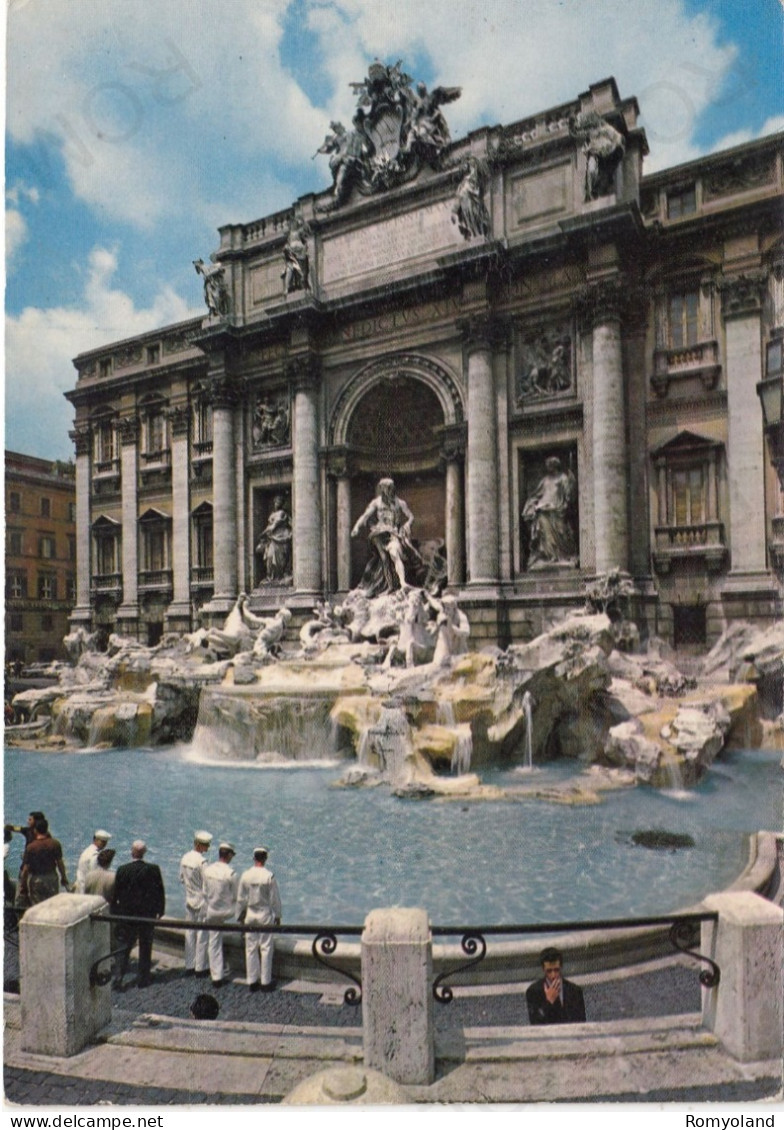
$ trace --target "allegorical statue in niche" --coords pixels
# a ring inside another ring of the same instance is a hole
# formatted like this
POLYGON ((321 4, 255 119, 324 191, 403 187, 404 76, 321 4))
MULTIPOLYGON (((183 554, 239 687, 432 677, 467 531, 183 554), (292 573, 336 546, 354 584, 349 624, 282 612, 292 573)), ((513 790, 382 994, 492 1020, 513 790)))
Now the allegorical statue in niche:
POLYGON ((451 222, 456 223, 461 234, 466 240, 481 236, 486 237, 490 230, 489 216, 484 200, 485 174, 479 159, 472 155, 468 158, 465 173, 457 190, 452 210, 451 222))
POLYGON ((230 297, 225 278, 225 268, 215 261, 214 253, 211 257, 211 265, 205 264, 201 257, 193 262, 196 272, 202 276, 204 288, 204 298, 210 314, 217 317, 226 317, 230 311, 230 297))
POLYGON ((413 577, 422 564, 421 556, 410 540, 410 533, 413 522, 413 515, 407 504, 397 496, 394 481, 390 478, 382 478, 378 483, 375 497, 354 525, 350 536, 356 537, 364 527, 368 526, 368 537, 372 553, 359 587, 369 597, 409 587, 408 573, 413 577))
POLYGON ((269 583, 280 583, 291 576, 292 544, 292 530, 291 521, 282 496, 275 496, 273 504, 273 509, 256 547, 256 552, 261 555, 265 570, 265 580, 269 583))
POLYGON ((585 191, 585 200, 590 201, 611 193, 615 171, 625 149, 625 142, 622 134, 607 122, 594 109, 581 112, 569 118, 569 129, 572 136, 582 142, 583 151, 586 156, 585 191))
POLYGON ((530 548, 528 567, 539 564, 577 564, 577 550, 573 514, 576 497, 576 480, 571 470, 563 470, 559 458, 552 456, 545 460, 545 473, 526 501, 522 514, 523 520, 530 528, 530 548))
POLYGON ((294 220, 290 225, 288 239, 283 251, 284 259, 284 269, 281 275, 283 282, 283 288, 286 295, 295 291, 309 289, 309 260, 306 239, 308 231, 307 227, 303 222, 294 220))

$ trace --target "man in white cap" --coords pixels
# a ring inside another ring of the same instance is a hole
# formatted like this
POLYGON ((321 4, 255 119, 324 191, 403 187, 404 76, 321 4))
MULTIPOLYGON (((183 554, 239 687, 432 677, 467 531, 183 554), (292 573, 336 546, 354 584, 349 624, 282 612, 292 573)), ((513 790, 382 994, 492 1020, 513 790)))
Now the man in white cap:
MULTIPOLYGON (((210 924, 223 924, 231 918, 234 912, 238 886, 238 876, 230 864, 236 853, 233 844, 227 841, 222 841, 219 846, 219 860, 206 865, 202 873, 205 904, 205 921, 210 924)), ((225 984, 223 946, 223 933, 219 931, 210 931, 208 937, 208 958, 210 975, 214 986, 219 987, 225 984)))
MULTIPOLYGON (((237 903, 237 919, 245 924, 280 925, 281 917, 281 904, 277 882, 274 875, 266 866, 268 848, 258 846, 253 853, 254 863, 240 878, 237 903)), ((275 988, 272 977, 274 946, 273 934, 250 932, 245 934, 246 979, 251 992, 263 991, 268 992, 275 988)))
POLYGON ((112 837, 110 833, 102 829, 97 829, 94 833, 92 842, 81 854, 78 862, 74 890, 78 894, 84 894, 87 874, 96 867, 98 853, 105 848, 112 837))
MULTIPOLYGON (((207 864, 207 856, 213 836, 208 832, 200 830, 194 833, 193 848, 183 856, 180 863, 179 878, 185 889, 186 909, 185 916, 187 921, 204 922, 205 906, 203 884, 203 871, 207 864)), ((206 976, 208 972, 207 935, 205 931, 190 930, 185 932, 185 975, 206 976)))

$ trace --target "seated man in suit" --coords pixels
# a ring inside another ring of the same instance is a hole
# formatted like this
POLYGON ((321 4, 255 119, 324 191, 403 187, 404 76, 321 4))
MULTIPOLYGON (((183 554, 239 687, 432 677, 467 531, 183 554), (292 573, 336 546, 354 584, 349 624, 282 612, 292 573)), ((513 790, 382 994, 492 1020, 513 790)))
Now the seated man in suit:
POLYGON ((530 1025, 583 1022, 586 1020, 583 992, 578 986, 562 977, 562 954, 557 948, 549 947, 542 951, 540 958, 544 976, 531 984, 526 992, 526 997, 530 1025))

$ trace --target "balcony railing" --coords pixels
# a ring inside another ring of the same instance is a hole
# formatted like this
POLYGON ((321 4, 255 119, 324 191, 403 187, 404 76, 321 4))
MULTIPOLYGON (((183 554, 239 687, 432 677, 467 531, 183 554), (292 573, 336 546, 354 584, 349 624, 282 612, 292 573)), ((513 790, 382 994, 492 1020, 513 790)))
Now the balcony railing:
POLYGON ((213 440, 198 441, 194 441, 193 446, 193 459, 202 459, 211 458, 213 451, 213 440))
POLYGON ((167 590, 172 588, 172 570, 145 570, 138 573, 138 588, 141 590, 167 590))
POLYGON ((118 459, 109 459, 107 460, 95 460, 93 464, 93 474, 94 478, 119 476, 120 472, 120 463, 118 459))
POLYGON ((91 586, 94 592, 101 593, 121 593, 122 589, 122 574, 118 573, 113 573, 109 574, 94 574, 91 579, 91 586))
POLYGON ((784 571, 784 514, 772 517, 772 539, 769 547, 774 567, 779 571, 784 571))
POLYGON ((170 451, 167 449, 153 451, 140 453, 141 462, 144 468, 152 468, 162 466, 168 466, 170 459, 170 451))
POLYGON ((666 396, 671 381, 699 376, 706 391, 715 388, 721 371, 718 342, 711 340, 683 347, 656 350, 654 356, 654 373, 650 381, 657 396, 662 397, 666 396))
POLYGON ((713 570, 721 569, 727 555, 723 523, 716 521, 709 521, 704 523, 656 527, 655 534, 654 565, 657 572, 668 573, 674 559, 679 559, 700 557, 704 559, 706 568, 713 570))
POLYGON ((191 585, 203 585, 207 584, 212 585, 214 581, 214 570, 213 566, 195 566, 191 568, 191 585))

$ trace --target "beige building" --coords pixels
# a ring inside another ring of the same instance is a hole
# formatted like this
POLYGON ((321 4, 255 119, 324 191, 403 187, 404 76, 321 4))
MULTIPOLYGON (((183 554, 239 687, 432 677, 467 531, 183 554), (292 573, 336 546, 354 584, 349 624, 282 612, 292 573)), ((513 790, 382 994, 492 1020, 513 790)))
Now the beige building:
POLYGON ((781 383, 784 324, 784 249, 782 245, 782 136, 775 136, 648 176, 641 175, 646 145, 635 98, 621 99, 613 79, 597 83, 575 100, 508 126, 482 129, 450 142, 440 109, 406 118, 382 92, 401 76, 377 64, 366 83, 370 109, 325 142, 334 188, 301 197, 290 209, 253 222, 223 226, 213 264, 196 263, 206 283, 207 316, 79 355, 74 389, 77 509, 77 603, 72 623, 108 626, 153 643, 164 630, 190 631, 198 614, 220 621, 243 590, 257 612, 286 605, 303 616, 323 594, 339 597, 359 582, 368 556, 367 537, 351 535, 381 476, 391 476, 414 515, 412 537, 431 573, 440 566, 470 619, 474 644, 529 638, 564 609, 582 604, 586 581, 617 566, 635 582, 638 623, 680 645, 711 643, 735 617, 769 621, 783 612, 784 525, 773 435, 765 424, 757 385, 781 383))
POLYGON ((62 641, 69 628, 69 615, 74 606, 76 593, 76 540, 74 464, 5 451, 6 581, 5 656, 7 662, 27 664, 65 658, 62 641))

